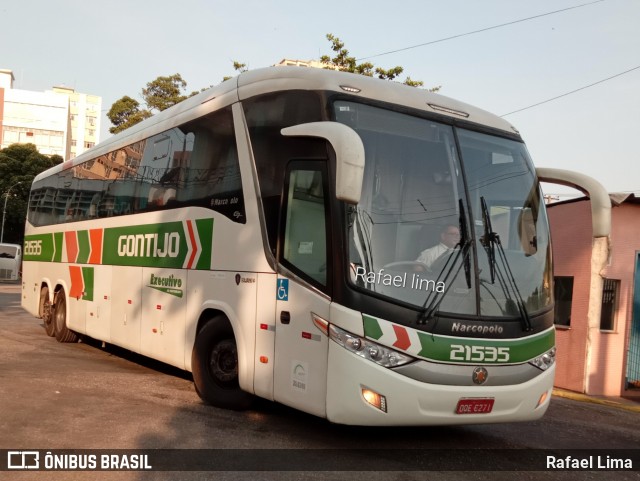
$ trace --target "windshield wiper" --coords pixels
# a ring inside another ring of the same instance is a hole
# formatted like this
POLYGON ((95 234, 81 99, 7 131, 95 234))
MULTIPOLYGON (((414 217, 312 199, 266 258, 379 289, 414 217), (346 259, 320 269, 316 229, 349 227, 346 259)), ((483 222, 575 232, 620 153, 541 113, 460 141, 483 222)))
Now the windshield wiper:
POLYGON ((499 243, 499 235, 493 231, 491 221, 486 202, 484 197, 481 197, 481 202, 482 218, 484 230, 484 234, 481 239, 481 243, 487 253, 489 265, 491 283, 495 284, 495 268, 496 264, 495 251, 495 246, 498 241, 499 243))
POLYGON ((425 300, 422 310, 417 319, 417 324, 425 324, 434 314, 446 296, 452 284, 447 282, 452 278, 455 279, 464 265, 465 271, 465 275, 468 288, 471 288, 471 271, 469 255, 471 241, 467 227, 467 221, 462 199, 459 199, 459 212, 460 240, 454 248, 456 252, 455 256, 449 255, 445 264, 439 273, 435 281, 436 286, 440 282, 444 283, 445 287, 439 298, 436 291, 432 291, 425 300), (458 267, 453 278, 452 274, 458 260, 462 256, 463 262, 458 267))
POLYGON ((467 254, 471 246, 471 237, 468 228, 467 220, 462 199, 459 199, 459 205, 460 217, 459 219, 461 235, 459 245, 465 248, 467 252, 464 253, 463 259, 465 271, 465 277, 469 290, 471 287, 471 271, 470 256, 467 254))
POLYGON ((487 254, 489 265, 491 283, 495 284, 496 273, 501 287, 508 300, 515 300, 521 318, 524 331, 529 331, 533 328, 524 301, 518 288, 516 280, 512 272, 499 236, 492 228, 490 215, 484 196, 480 198, 481 204, 484 232, 481 242, 487 254), (501 263, 506 273, 506 277, 501 271, 497 269, 496 257, 495 253, 496 245, 501 263))

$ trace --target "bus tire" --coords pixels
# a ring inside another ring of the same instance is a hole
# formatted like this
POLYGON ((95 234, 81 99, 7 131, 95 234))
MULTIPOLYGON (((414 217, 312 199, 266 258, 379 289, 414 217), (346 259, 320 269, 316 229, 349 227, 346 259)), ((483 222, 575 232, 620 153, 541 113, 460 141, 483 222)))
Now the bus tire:
POLYGON ((46 334, 51 337, 55 337, 55 326, 53 320, 53 310, 52 305, 50 301, 49 295, 49 291, 47 286, 41 288, 40 296, 39 313, 44 325, 46 334))
POLYGON ((53 322, 55 329, 55 336, 57 341, 63 343, 73 343, 78 341, 78 335, 74 332, 67 328, 66 321, 66 298, 63 290, 59 290, 55 295, 53 313, 53 322))
POLYGON ((217 316, 207 322, 197 335, 192 354, 192 371, 196 392, 205 403, 222 408, 236 410, 249 409, 253 399, 252 395, 240 389, 238 378, 238 360, 237 347, 231 326, 226 318, 222 316, 217 316))

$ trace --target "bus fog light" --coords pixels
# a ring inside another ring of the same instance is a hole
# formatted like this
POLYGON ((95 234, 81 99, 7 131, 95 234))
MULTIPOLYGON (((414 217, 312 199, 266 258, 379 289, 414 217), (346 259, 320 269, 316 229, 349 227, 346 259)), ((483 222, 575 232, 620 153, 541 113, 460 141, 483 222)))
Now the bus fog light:
POLYGON ((414 358, 405 354, 348 332, 331 324, 329 327, 329 337, 335 342, 349 351, 361 357, 369 360, 387 368, 400 366, 414 361, 414 358))
POLYGON ((372 406, 386 413, 387 409, 386 397, 372 390, 362 387, 362 395, 365 401, 372 406))
POLYGON ((547 399, 549 394, 548 390, 547 392, 546 390, 540 397, 536 406, 536 409, 543 405, 547 399))

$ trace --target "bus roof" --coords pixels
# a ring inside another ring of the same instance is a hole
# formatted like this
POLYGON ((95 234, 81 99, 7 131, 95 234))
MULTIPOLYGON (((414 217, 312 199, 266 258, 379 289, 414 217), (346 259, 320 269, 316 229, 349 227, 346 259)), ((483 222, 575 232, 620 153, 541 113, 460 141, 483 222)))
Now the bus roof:
POLYGON ((256 95, 273 91, 294 89, 335 91, 434 113, 504 131, 512 135, 519 133, 509 122, 494 114, 442 95, 396 82, 366 76, 326 69, 295 67, 273 67, 245 72, 238 77, 239 100, 243 100, 256 95))
POLYGON ((327 69, 276 66, 261 69, 251 70, 204 91, 129 128, 109 138, 75 158, 54 167, 38 175, 34 182, 58 172, 178 126, 186 122, 241 100, 265 93, 288 90, 317 90, 334 91, 421 110, 497 129, 513 135, 519 133, 510 123, 491 113, 445 96, 395 82, 354 74, 327 69))

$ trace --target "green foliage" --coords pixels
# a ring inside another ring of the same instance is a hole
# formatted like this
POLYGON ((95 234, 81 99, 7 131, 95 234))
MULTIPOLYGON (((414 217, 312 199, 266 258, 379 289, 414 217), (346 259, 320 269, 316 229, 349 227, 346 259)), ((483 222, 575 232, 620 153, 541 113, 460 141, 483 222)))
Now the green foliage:
MULTIPOLYGON (((404 84, 409 86, 416 87, 420 87, 424 86, 424 82, 422 81, 416 81, 412 80, 408 75, 404 82, 404 84)), ((439 86, 429 89, 429 91, 434 92, 436 92, 442 87, 439 86)))
POLYGON ((151 110, 162 111, 186 99, 188 97, 182 93, 188 83, 183 80, 180 73, 169 76, 160 76, 147 84, 146 88, 142 88, 142 96, 147 106, 151 110))
MULTIPOLYGON (((380 67, 376 67, 370 62, 358 63, 356 58, 349 55, 349 51, 345 48, 345 44, 337 37, 330 33, 325 36, 331 44, 331 49, 334 53, 334 56, 326 55, 321 56, 321 62, 328 64, 326 68, 331 69, 337 68, 338 70, 372 77, 375 74, 379 79, 394 80, 402 74, 404 70, 400 65, 389 69, 384 69, 380 67)), ((412 79, 408 76, 403 83, 406 85, 414 87, 422 87, 424 82, 412 79)), ((439 90, 440 86, 429 89, 430 91, 435 92, 439 90)))
POLYGON ((39 152, 34 144, 13 144, 4 149, 0 150, 0 208, 4 209, 5 198, 7 203, 3 241, 10 243, 22 243, 29 193, 32 181, 36 175, 62 162, 62 157, 58 155, 49 157, 39 152))
POLYGON ((198 93, 197 90, 188 95, 184 93, 187 83, 179 73, 169 76, 159 76, 155 80, 148 82, 141 92, 146 108, 142 108, 141 104, 136 100, 128 96, 124 96, 113 104, 107 114, 107 116, 113 125, 108 131, 114 134, 124 130, 152 116, 154 111, 162 111, 198 93))
MULTIPOLYGON (((246 63, 241 63, 237 61, 233 61, 233 66, 234 70, 240 73, 248 71, 246 63)), ((226 76, 223 78, 223 82, 232 78, 232 76, 226 76)))
POLYGON ((330 56, 326 55, 321 56, 321 62, 328 64, 328 68, 337 67, 339 70, 368 76, 372 76, 373 63, 366 63, 358 65, 355 57, 349 56, 348 50, 344 47, 344 43, 337 37, 330 33, 325 36, 331 43, 331 48, 334 52, 335 55, 332 59, 330 56))
MULTIPOLYGON (((170 76, 160 76, 148 83, 141 93, 146 108, 142 108, 141 103, 130 97, 124 96, 113 104, 107 115, 113 125, 108 131, 115 134, 132 126, 153 115, 154 111, 162 111, 198 93, 194 90, 190 95, 185 94, 187 82, 177 73, 170 76)), ((370 62, 358 63, 356 58, 350 55, 343 42, 337 37, 330 33, 325 36, 331 44, 333 56, 323 55, 320 60, 327 65, 327 69, 334 69, 372 77, 394 81, 404 72, 404 67, 398 66, 387 69, 375 66, 370 62)), ((414 80, 407 76, 403 84, 414 87, 423 87, 425 83, 419 80, 414 80)), ((232 64, 235 71, 241 73, 248 70, 247 64, 234 60, 232 64)), ((428 89, 433 92, 438 91, 440 86, 428 89)), ((230 80, 232 76, 224 76, 223 81, 230 80)))
POLYGON ((107 115, 113 125, 109 130, 113 135, 138 123, 152 115, 150 111, 145 109, 140 109, 140 103, 128 96, 124 96, 112 105, 107 115))

